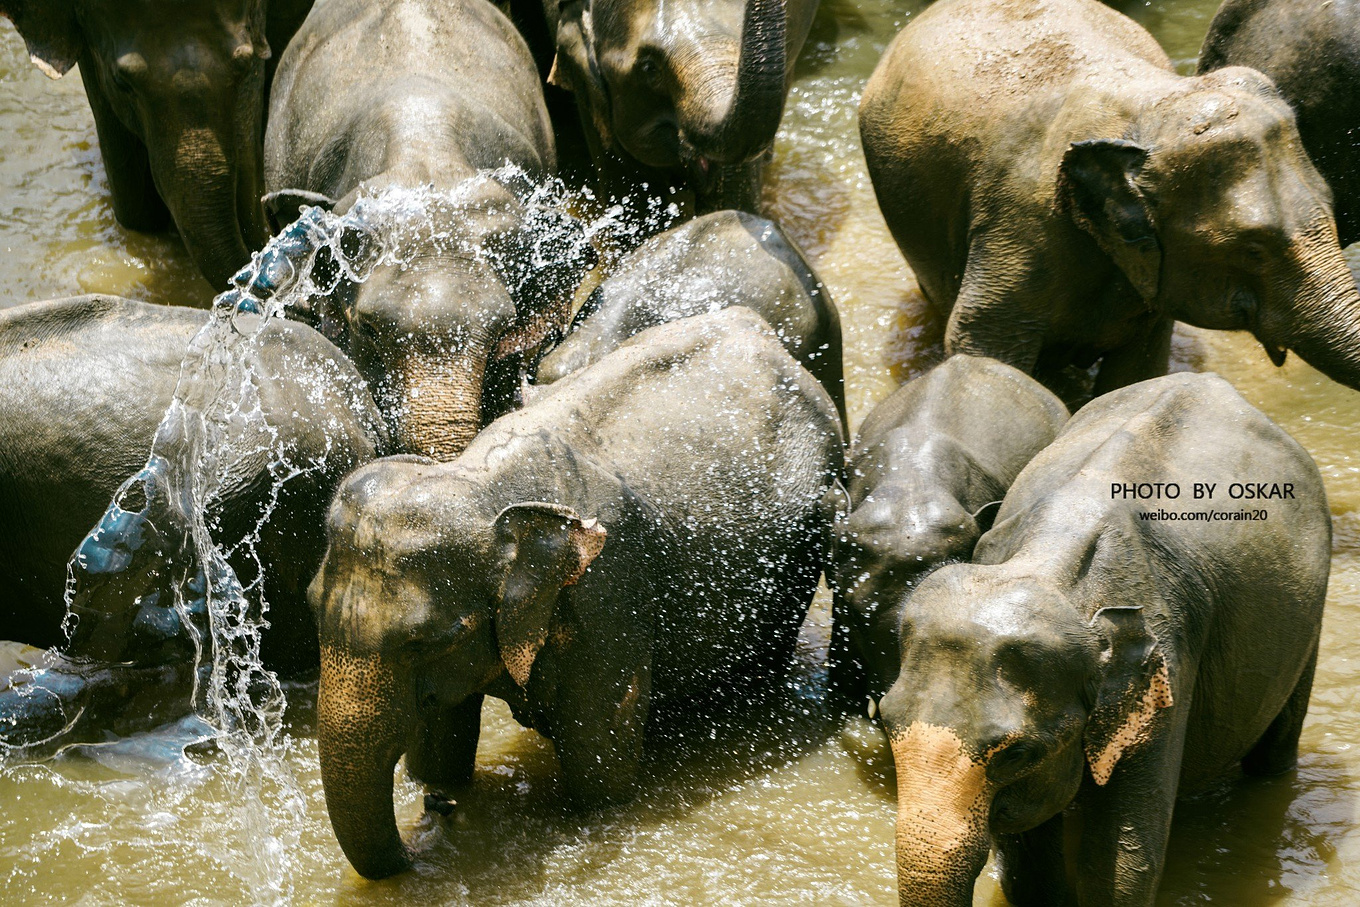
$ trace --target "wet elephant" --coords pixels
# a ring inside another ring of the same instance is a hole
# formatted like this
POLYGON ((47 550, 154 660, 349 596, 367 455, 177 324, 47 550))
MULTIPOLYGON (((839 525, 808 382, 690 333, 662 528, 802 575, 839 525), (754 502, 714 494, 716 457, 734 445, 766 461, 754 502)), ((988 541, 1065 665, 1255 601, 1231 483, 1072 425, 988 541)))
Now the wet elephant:
POLYGON ((549 81, 574 93, 591 153, 608 186, 619 186, 618 195, 638 188, 643 180, 661 188, 678 178, 694 191, 699 213, 728 208, 757 211, 762 163, 771 151, 796 59, 811 26, 818 0, 578 0, 561 3, 544 2, 549 29, 555 35, 556 56, 549 81))
POLYGON ((57 79, 77 63, 94 118, 115 216, 123 227, 156 232, 174 226, 203 276, 219 290, 270 236, 260 199, 263 193, 262 142, 270 56, 281 53, 312 4, 307 0, 0 0, 0 14, 11 19, 25 40, 34 62, 48 75, 57 79))
POLYGON ((744 212, 726 211, 701 216, 654 237, 625 257, 578 311, 568 334, 537 366, 536 381, 547 384, 602 358, 629 338, 648 327, 733 305, 746 306, 769 322, 787 350, 827 388, 844 420, 842 344, 839 314, 825 286, 792 240, 774 222, 744 212))
MULTIPOLYGON (((190 706, 193 647, 173 606, 169 585, 184 565, 187 526, 144 469, 157 427, 174 396, 188 342, 205 321, 204 313, 99 295, 14 306, 0 313, 0 516, 11 529, 0 542, 0 638, 67 650, 62 669, 42 680, 53 694, 34 697, 32 691, 0 693, 0 744, 17 745, 45 739, 50 746, 101 739, 106 729, 126 733, 185 713, 190 706), (68 561, 79 547, 71 646, 63 631, 68 561), (105 550, 86 533, 115 520, 128 525, 117 550, 105 550), (110 507, 110 499, 132 475, 125 512, 110 507), (81 719, 54 738, 70 715, 81 719)), ((291 677, 316 669, 316 627, 304 595, 324 549, 324 515, 335 487, 348 471, 386 451, 384 424, 361 377, 333 345, 304 325, 278 320, 265 327, 264 343, 248 363, 270 431, 244 420, 231 432, 230 443, 244 452, 209 516, 224 543, 260 532, 253 550, 238 546, 231 563, 247 586, 261 575, 270 624, 261 649, 266 665, 291 677), (273 498, 280 457, 303 467, 273 498)))
POLYGON ((1061 401, 1028 375, 995 360, 957 354, 889 395, 865 418, 849 458, 846 516, 837 523, 829 582, 835 597, 832 660, 833 680, 839 697, 862 712, 866 695, 875 702, 899 678, 898 620, 907 598, 922 578, 945 563, 970 560, 977 540, 988 529, 1007 490, 1026 464, 1052 441, 1069 417, 1061 401))
POLYGON ((734 308, 651 328, 597 363, 556 383, 526 407, 496 420, 451 464, 408 457, 379 460, 357 471, 340 488, 329 516, 329 550, 310 591, 322 629, 322 671, 318 705, 321 772, 332 826, 347 857, 362 875, 376 879, 403 870, 411 859, 393 818, 393 767, 404 752, 409 773, 441 796, 472 776, 483 695, 505 699, 519 721, 553 740, 566 787, 574 802, 591 807, 627 798, 637 782, 649 715, 663 704, 699 700, 728 684, 783 675, 818 580, 829 522, 823 499, 841 468, 842 444, 837 415, 826 391, 784 351, 760 317, 734 308))
POLYGON ((1247 66, 1267 74, 1295 109, 1300 136, 1314 163, 1333 191, 1338 232, 1342 245, 1360 241, 1360 4, 1354 0, 1228 0, 1219 9, 1209 28, 1200 56, 1200 72, 1205 73, 1227 66, 1247 66))
POLYGON ((451 460, 479 429, 486 373, 532 345, 567 318, 571 295, 591 259, 581 226, 565 214, 531 213, 521 193, 482 172, 513 165, 531 183, 552 176, 556 155, 540 82, 525 43, 502 13, 485 0, 333 0, 315 8, 284 56, 274 85, 266 147, 267 202, 280 225, 293 219, 304 205, 319 205, 344 214, 371 199, 366 215, 400 260, 380 264, 362 285, 344 281, 323 304, 345 335, 336 338, 370 382, 392 428, 396 445, 405 452, 451 460))
POLYGON ((1217 375, 1175 374, 1117 390, 1085 406, 1015 480, 991 530, 976 543, 972 563, 944 566, 923 580, 897 616, 901 673, 878 706, 898 770, 897 865, 902 905, 971 905, 975 878, 996 846, 1006 895, 1017 905, 1078 903, 1092 907, 1147 907, 1155 902, 1176 798, 1240 765, 1250 774, 1273 774, 1293 768, 1313 677, 1331 554, 1331 518, 1320 474, 1307 452, 1217 375), (1067 881, 1064 820, 1076 816, 1075 899, 1067 881), (1194 484, 1213 485, 1212 497, 1193 497, 1194 484))
POLYGON ((989 355, 1044 378, 1070 363, 1084 367, 1101 360, 1096 393, 1166 372, 1173 321, 1221 330, 1251 330, 1278 365, 1290 349, 1339 383, 1360 388, 1360 297, 1339 249, 1328 188, 1306 154, 1287 103, 1269 80, 1254 70, 1232 67, 1197 77, 1180 77, 1153 38, 1134 22, 1094 0, 940 0, 897 36, 866 86, 861 105, 861 130, 869 171, 888 224, 930 301, 947 312, 946 351, 989 355))

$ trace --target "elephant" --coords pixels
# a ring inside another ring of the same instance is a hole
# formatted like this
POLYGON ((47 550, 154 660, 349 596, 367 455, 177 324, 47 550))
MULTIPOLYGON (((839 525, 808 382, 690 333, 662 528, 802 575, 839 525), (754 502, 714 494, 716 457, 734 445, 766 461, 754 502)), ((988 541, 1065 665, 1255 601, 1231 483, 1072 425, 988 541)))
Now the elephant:
POLYGON ((868 169, 888 225, 932 304, 947 312, 945 351, 992 356, 1055 385, 1057 369, 1100 363, 1095 394, 1166 373, 1173 321, 1211 329, 1252 331, 1277 366, 1291 349, 1334 381, 1360 388, 1360 297, 1339 247, 1327 186, 1303 150, 1292 111, 1268 78, 1251 69, 1231 67, 1196 77, 1180 77, 1153 38, 1129 19, 1095 0, 940 0, 894 38, 866 87, 859 110, 868 169))
POLYGON ((1294 767, 1314 671, 1330 564, 1331 517, 1319 470, 1303 448, 1215 374, 1178 373, 1127 386, 1092 401, 1025 467, 1008 492, 992 528, 976 543, 971 563, 944 565, 918 584, 896 616, 901 671, 878 705, 898 772, 897 871, 902 905, 967 905, 993 843, 1001 863, 1003 891, 1014 904, 1152 905, 1159 882, 1176 798, 1238 766, 1256 776, 1283 772, 1294 767), (1076 891, 1067 884, 1064 816, 1080 819, 1075 841, 1076 891))
MULTIPOLYGON (((343 280, 310 316, 341 326, 335 337, 369 381, 401 451, 452 460, 481 426, 487 368, 510 363, 568 317, 571 295, 593 259, 582 225, 564 213, 531 211, 517 186, 484 175, 485 171, 511 166, 533 183, 550 177, 555 169, 554 143, 538 77, 525 43, 502 13, 485 0, 330 0, 314 9, 283 56, 273 89, 265 152, 266 202, 277 224, 290 222, 308 205, 348 214, 364 211, 371 230, 395 248, 395 259, 380 263, 362 284, 343 280)), ((298 255, 314 253, 302 242, 298 255)))
POLYGON ((344 852, 360 875, 376 879, 404 870, 412 859, 393 818, 393 767, 404 752, 408 774, 426 785, 435 807, 472 775, 483 696, 507 701, 517 720, 551 738, 572 802, 586 808, 625 800, 635 790, 649 715, 678 707, 694 709, 738 684, 778 675, 790 664, 796 637, 821 573, 830 523, 827 493, 842 469, 842 438, 834 405, 823 387, 788 355, 759 315, 736 307, 649 328, 598 362, 551 385, 527 405, 494 421, 454 462, 442 463, 410 456, 377 460, 352 474, 338 490, 328 520, 328 549, 308 595, 318 615, 323 653, 317 715, 320 767, 331 823, 344 852))
POLYGON ((1200 55, 1199 72, 1206 73, 1228 66, 1247 66, 1267 74, 1295 110, 1299 134, 1309 155, 1333 191, 1338 234, 1343 246, 1360 241, 1360 4, 1353 0, 1332 0, 1326 4, 1304 0, 1225 0, 1212 21, 1200 55))
POLYGON ((728 208, 757 212, 762 167, 771 152, 797 56, 808 36, 818 0, 717 0, 670 3, 653 0, 543 0, 548 30, 555 38, 555 57, 548 81, 573 93, 589 150, 604 183, 622 195, 642 185, 665 186, 678 180, 693 190, 697 214, 728 208))
POLYGON ((832 664, 833 690, 844 705, 878 701, 899 676, 898 620, 907 597, 923 577, 944 564, 970 560, 977 540, 988 529, 1007 490, 1029 461, 1052 442, 1070 415, 1061 401, 1033 378, 996 360, 958 354, 898 389, 875 407, 863 423, 849 457, 847 499, 833 536, 833 556, 827 582, 834 594, 832 664))
POLYGON ((770 322, 786 349, 828 389, 845 424, 841 326, 838 311, 825 286, 792 240, 772 221, 743 212, 727 210, 697 217, 654 237, 625 257, 578 311, 566 337, 541 359, 536 369, 536 382, 547 385, 602 358, 629 338, 648 327, 732 305, 744 305, 770 322))
POLYGON ((220 290, 269 235, 261 197, 263 189, 262 143, 271 55, 282 51, 310 8, 310 0, 0 0, 0 15, 13 21, 37 66, 51 78, 59 78, 77 63, 92 111, 116 220, 131 230, 156 232, 174 226, 203 277, 220 290))
MULTIPOLYGON (((34 682, 46 691, 13 686, 0 694, 0 744, 11 747, 100 741, 107 730, 125 734, 185 714, 191 706, 194 646, 173 605, 170 585, 185 568, 188 524, 155 482, 161 461, 144 468, 163 414, 173 401, 187 347, 206 319, 202 311, 93 295, 23 305, 0 311, 0 513, 9 530, 0 544, 0 570, 6 582, 0 601, 0 636, 40 647, 65 647, 53 671, 34 682), (68 565, 74 551, 72 627, 65 624, 68 565), (126 479, 121 509, 109 503, 126 479), (109 543, 114 528, 127 529, 120 543, 109 543)), ((309 327, 279 318, 262 327, 261 345, 246 361, 268 429, 246 418, 234 424, 227 441, 242 454, 207 516, 223 544, 259 532, 255 546, 236 546, 230 560, 244 586, 257 590, 271 605, 261 651, 265 664, 287 676, 305 676, 319 665, 315 623, 304 594, 324 552, 324 517, 336 484, 352 469, 388 451, 386 428, 365 384, 342 354, 309 327), (300 470, 288 479, 277 471, 282 457, 300 470)), ((240 315, 239 326, 253 331, 254 316, 240 315)))

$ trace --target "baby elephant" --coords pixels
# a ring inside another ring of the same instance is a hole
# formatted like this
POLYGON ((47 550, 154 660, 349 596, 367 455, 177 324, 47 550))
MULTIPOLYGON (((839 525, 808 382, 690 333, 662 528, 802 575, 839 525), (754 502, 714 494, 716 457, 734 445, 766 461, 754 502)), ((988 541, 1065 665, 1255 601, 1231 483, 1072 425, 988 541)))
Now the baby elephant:
POLYGON ((321 621, 322 667, 318 706, 321 773, 332 824, 347 858, 364 877, 379 878, 405 869, 410 858, 393 817, 393 766, 404 751, 409 774, 441 793, 472 776, 483 694, 506 700, 519 720, 553 739, 568 792, 577 803, 595 805, 627 798, 636 784, 648 715, 663 703, 699 699, 740 679, 775 675, 787 664, 822 567, 829 521, 827 492, 841 469, 842 442, 835 410, 825 390, 783 350, 759 316, 736 308, 652 328, 596 364, 555 384, 527 407, 498 419, 450 464, 409 457, 382 460, 358 470, 342 486, 331 509, 328 552, 309 593, 321 621))
POLYGON ((849 463, 849 515, 837 528, 830 581, 836 596, 832 671, 836 692, 863 704, 866 692, 875 702, 897 678, 900 669, 897 633, 898 619, 909 593, 925 575, 948 561, 968 560, 980 535, 986 530, 1008 488, 1027 463, 1052 441, 1069 417, 1062 402, 1031 377, 994 359, 957 355, 888 396, 864 421, 849 463))
MULTIPOLYGON (((13 530, 0 535, 0 637, 44 647, 62 645, 68 561, 79 546, 74 606, 77 619, 66 662, 32 683, 0 689, 0 743, 32 752, 103 738, 107 730, 126 734, 183 714, 189 710, 194 648, 172 604, 171 583, 187 569, 187 524, 144 467, 158 424, 174 396, 187 346, 207 316, 202 312, 103 296, 87 296, 18 306, 0 314, 0 522, 13 530), (133 528, 113 548, 98 534, 81 543, 93 525, 133 528), (129 476, 134 476, 120 509, 109 502, 129 476)), ((264 343, 248 365, 267 427, 244 416, 228 434, 233 449, 246 450, 208 516, 220 541, 228 543, 259 531, 256 545, 236 548, 230 561, 245 585, 260 579, 271 607, 263 654, 268 666, 289 675, 316 669, 315 622, 305 604, 305 589, 324 551, 324 515, 335 486, 351 469, 381 453, 386 441, 381 416, 357 371, 331 344, 306 326, 277 320, 264 329, 264 343), (300 468, 273 499, 280 455, 300 468)), ((240 316, 242 330, 251 331, 252 316, 240 316)))
POLYGON ((743 212, 721 211, 694 219, 653 238, 623 259, 613 274, 595 290, 575 318, 569 334, 537 367, 538 382, 549 383, 598 360, 640 331, 659 324, 734 305, 747 306, 768 321, 788 351, 823 384, 833 398, 844 422, 844 402, 841 329, 838 312, 826 288, 791 239, 772 221, 743 212))
POLYGON ((1154 903, 1178 790, 1200 784, 1239 763, 1250 773, 1278 773, 1294 766, 1315 664, 1330 558, 1331 518, 1317 466, 1298 444, 1215 375, 1179 374, 1136 384, 1098 399, 1080 411, 1015 480, 991 530, 978 541, 971 563, 945 566, 923 580, 897 616, 902 673, 880 703, 898 774, 897 864, 902 905, 969 905, 991 842, 999 849, 1005 894, 1018 905, 1072 903, 1065 871, 1063 809, 1075 802, 1080 814, 1076 903, 1128 907, 1154 903))

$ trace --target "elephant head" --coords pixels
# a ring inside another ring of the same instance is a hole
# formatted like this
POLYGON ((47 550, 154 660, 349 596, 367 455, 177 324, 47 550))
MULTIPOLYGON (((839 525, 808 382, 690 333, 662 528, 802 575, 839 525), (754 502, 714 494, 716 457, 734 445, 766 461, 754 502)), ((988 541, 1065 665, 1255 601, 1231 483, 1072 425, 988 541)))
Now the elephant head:
POLYGON ((55 79, 78 63, 91 105, 118 221, 135 230, 161 230, 173 223, 203 275, 220 288, 269 236, 260 197, 263 192, 262 139, 267 60, 272 53, 266 34, 266 0, 0 0, 0 14, 13 20, 37 65, 55 79))
POLYGON ((670 171, 683 170, 704 211, 731 208, 753 210, 758 198, 757 161, 771 149, 781 116, 793 62, 810 28, 815 2, 777 0, 727 0, 669 3, 658 0, 570 0, 560 6, 553 0, 548 5, 548 20, 556 24, 557 55, 550 81, 574 92, 584 121, 606 152, 620 152, 648 167, 670 171))
POLYGON ((897 616, 901 672, 878 706, 896 763, 898 784, 897 863, 900 901, 904 905, 969 905, 994 834, 1016 834, 1033 829, 1059 813, 1074 798, 1088 771, 1097 785, 1105 785, 1124 751, 1145 741, 1160 709, 1173 704, 1166 658, 1148 622, 1142 586, 1113 583, 1109 560, 1129 557, 1128 545, 1117 546, 1099 541, 1070 587, 1002 566, 947 565, 924 580, 897 616), (1083 606, 1095 583, 1104 603, 1087 616, 1083 606))
POLYGON ((879 484, 866 496, 855 482, 856 500, 848 513, 835 527, 831 568, 827 580, 836 593, 838 621, 845 624, 851 655, 863 671, 869 694, 876 699, 897 679, 901 667, 897 641, 897 625, 901 610, 914 588, 931 572, 948 563, 968 560, 979 537, 988 529, 1000 503, 997 499, 971 514, 950 490, 964 484, 943 478, 952 464, 973 483, 989 486, 972 497, 1000 497, 999 483, 985 476, 961 454, 941 457, 937 451, 953 445, 934 439, 925 444, 934 475, 914 471, 894 476, 894 481, 879 484))
POLYGON ((1338 244, 1330 191, 1303 149, 1292 111, 1267 78, 1254 70, 1232 67, 1186 81, 1187 87, 1141 110, 1127 136, 1077 141, 1066 150, 1057 178, 1057 206, 1099 243, 1151 311, 1204 328, 1252 331, 1278 366, 1290 349, 1334 380, 1360 389, 1360 296, 1338 244))
MULTIPOLYGON (((320 327, 341 324, 344 333, 331 338, 344 347, 371 386, 399 451, 449 461, 464 449, 482 425, 484 380, 489 366, 509 361, 567 321, 572 294, 586 269, 596 260, 582 223, 550 206, 538 206, 517 190, 488 177, 474 177, 447 198, 416 193, 412 205, 403 191, 366 198, 358 190, 339 202, 315 193, 284 190, 265 197, 274 218, 284 222, 306 205, 343 210, 352 227, 340 241, 365 242, 385 250, 360 284, 341 282, 336 291, 301 314, 320 327)), ((279 254, 299 263, 315 253, 314 234, 300 221, 278 241, 279 254)))
MULTIPOLYGON (((427 741, 449 739, 439 728, 451 711, 496 683, 503 698, 527 687, 536 656, 548 638, 559 592, 577 581, 605 544, 605 529, 562 506, 536 502, 516 503, 497 512, 480 506, 485 490, 443 477, 433 498, 420 458, 401 457, 378 461, 350 476, 337 494, 329 519, 329 548, 308 595, 319 619, 322 661, 318 706, 320 762, 329 815, 343 851, 360 874, 376 879, 404 870, 410 859, 393 817, 393 768, 404 752, 411 775, 434 782, 432 766, 447 756, 427 750, 427 741)), ((463 741, 469 764, 475 751, 477 708, 463 741)))

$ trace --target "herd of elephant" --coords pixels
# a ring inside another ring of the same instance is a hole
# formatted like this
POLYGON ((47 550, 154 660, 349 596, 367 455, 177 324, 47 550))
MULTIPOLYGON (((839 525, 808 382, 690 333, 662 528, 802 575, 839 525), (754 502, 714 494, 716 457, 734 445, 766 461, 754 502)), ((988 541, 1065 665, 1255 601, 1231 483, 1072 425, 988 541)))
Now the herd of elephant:
MULTIPOLYGON (((898 769, 897 878, 902 905, 966 905, 991 852, 1013 904, 1152 905, 1178 794, 1234 767, 1274 774, 1293 767, 1312 682, 1330 565, 1331 519, 1321 477, 1308 453, 1218 376, 1167 372, 1173 323, 1253 332, 1277 366, 1291 350, 1335 381, 1360 390, 1360 295, 1341 250, 1360 233, 1360 0, 1226 0, 1213 22, 1195 76, 1181 76, 1149 33, 1098 0, 938 0, 897 35, 864 90, 859 113, 865 155, 884 219, 945 327, 944 362, 880 402, 848 445, 839 314, 823 283, 779 226, 759 215, 760 182, 817 0, 548 0, 543 5, 454 0, 0 0, 40 68, 55 78, 80 64, 118 221, 138 231, 174 228, 208 281, 240 286, 251 258, 301 270, 325 258, 306 227, 321 212, 395 218, 365 201, 412 189, 454 201, 424 209, 437 229, 400 232, 401 255, 264 325, 248 367, 273 444, 235 464, 211 507, 214 530, 258 532, 232 559, 243 584, 269 605, 263 662, 287 677, 319 674, 318 741, 327 808, 342 850, 360 874, 377 880, 412 864, 392 810, 397 760, 443 814, 472 779, 484 696, 552 740, 570 798, 587 808, 628 799, 640 779, 649 715, 704 705, 783 676, 820 579, 834 594, 829 696, 881 723, 898 769), (532 212, 522 185, 484 176, 507 166, 540 184, 571 145, 602 196, 681 198, 687 218, 630 249, 596 250, 576 211, 532 212), (1214 517, 1207 502, 1124 494, 1121 489, 1170 485, 1260 488, 1269 518, 1214 517), (1076 367, 1090 376, 1076 414, 1049 389, 1076 367), (310 466, 278 488, 268 450, 310 466)), ((30 759, 160 725, 193 707, 196 612, 174 606, 187 539, 146 458, 205 313, 101 295, 19 305, 0 313, 0 567, 5 580, 0 635, 42 650, 0 686, 0 745, 30 759)))

